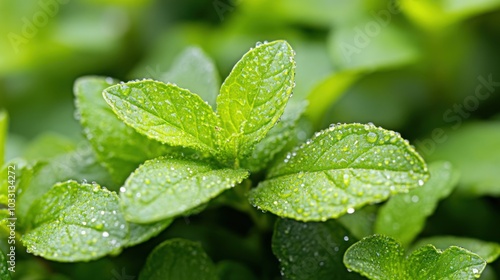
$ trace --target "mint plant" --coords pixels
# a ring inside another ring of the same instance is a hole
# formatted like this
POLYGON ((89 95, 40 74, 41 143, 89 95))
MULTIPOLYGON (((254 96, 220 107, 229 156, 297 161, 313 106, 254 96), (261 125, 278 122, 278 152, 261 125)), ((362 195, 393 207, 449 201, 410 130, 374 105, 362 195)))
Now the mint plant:
MULTIPOLYGON (((498 244, 469 240, 466 247, 491 253, 478 255, 462 247, 452 246, 441 251, 426 243, 406 258, 404 246, 409 246, 421 231, 426 218, 434 211, 439 200, 448 196, 456 185, 458 175, 448 162, 435 162, 429 168, 412 146, 397 133, 369 124, 335 124, 305 139, 311 129, 304 115, 307 101, 292 99, 295 70, 295 53, 286 41, 259 43, 244 55, 221 85, 218 95, 212 90, 217 81, 211 61, 195 48, 183 53, 172 70, 161 77, 162 81, 148 79, 125 82, 103 77, 84 77, 75 81, 76 113, 88 141, 69 153, 54 152, 48 159, 17 159, 3 166, 17 164, 19 175, 15 183, 19 206, 17 212, 19 237, 29 253, 56 262, 82 262, 120 254, 124 249, 147 241, 161 233, 179 217, 195 215, 213 207, 229 206, 247 214, 253 221, 259 234, 268 233, 275 221, 271 247, 281 266, 281 274, 288 279, 469 279, 480 276, 487 263, 498 258, 498 244), (173 82, 177 79, 186 84, 202 82, 193 88, 204 92, 195 93, 173 82), (185 78, 198 65, 209 70, 192 72, 198 79, 185 78), (370 214, 379 207, 377 219, 370 214), (376 204, 389 200, 381 208, 376 204)), ((195 242, 178 238, 164 241, 151 252, 138 279, 229 279, 229 270, 242 268, 226 263, 220 266, 195 242)), ((461 246, 463 242, 444 238, 428 242, 461 246)), ((1 203, 6 204, 7 187, 2 185, 1 203)), ((6 117, 0 112, 0 130, 6 117)))

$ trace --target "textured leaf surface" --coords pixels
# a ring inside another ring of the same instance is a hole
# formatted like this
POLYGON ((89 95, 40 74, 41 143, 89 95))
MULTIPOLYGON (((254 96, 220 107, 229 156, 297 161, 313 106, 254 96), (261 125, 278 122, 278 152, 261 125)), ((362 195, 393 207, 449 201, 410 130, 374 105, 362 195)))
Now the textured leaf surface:
POLYGON ((21 178, 17 190, 18 194, 17 201, 17 214, 20 219, 24 218, 28 213, 30 208, 35 201, 49 190, 56 183, 69 180, 73 180, 93 182, 99 182, 109 188, 113 186, 108 173, 97 161, 91 148, 87 146, 82 146, 70 153, 61 155, 53 158, 46 162, 41 162, 35 165, 31 175, 24 177, 21 173, 21 178))
POLYGON ((142 163, 148 159, 154 158, 166 153, 167 147, 156 141, 148 139, 147 137, 140 134, 120 120, 105 101, 102 95, 103 90, 119 82, 111 78, 97 77, 82 77, 75 82, 74 91, 76 98, 75 104, 83 127, 84 134, 91 144, 99 161, 104 165, 113 177, 114 181, 122 184, 129 174, 134 170, 142 163))
POLYGON ((343 228, 340 224, 333 220, 322 223, 305 223, 287 219, 279 219, 276 223, 275 230, 273 235, 272 248, 274 253, 280 262, 281 270, 281 274, 287 279, 363 279, 359 274, 349 272, 343 264, 342 261, 345 251, 356 241, 348 231, 343 228))
POLYGON ((93 260, 109 254, 118 253, 128 234, 128 227, 120 208, 117 194, 101 188, 98 184, 79 184, 74 181, 68 181, 56 185, 48 192, 35 202, 29 216, 32 227, 22 238, 23 243, 31 253, 53 261, 72 262, 93 260))
POLYGON ((129 223, 129 235, 126 244, 127 247, 131 247, 146 241, 154 237, 160 233, 172 223, 174 219, 167 219, 156 222, 148 224, 143 224, 129 223))
POLYGON ((461 247, 470 251, 478 255, 489 263, 494 262, 500 255, 500 244, 492 242, 487 242, 471 238, 460 237, 450 236, 432 236, 434 237, 425 238, 417 241, 412 247, 417 248, 428 244, 432 244, 437 248, 443 250, 451 246, 456 246, 461 247))
POLYGON ((215 143, 215 133, 217 118, 211 107, 198 96, 173 84, 165 84, 161 82, 149 80, 135 81, 109 87, 103 93, 105 99, 120 119, 140 133, 163 143, 175 146, 189 147, 215 155, 216 148, 215 143))
POLYGON ((7 132, 8 120, 8 116, 6 112, 2 110, 0 110, 0 166, 2 166, 5 160, 5 151, 7 132))
POLYGON ((180 239, 173 239, 164 242, 155 248, 148 257, 146 263, 139 276, 139 280, 162 280, 166 279, 187 280, 201 279, 208 280, 216 280, 217 276, 215 266, 199 244, 191 241, 180 239))
POLYGON ((417 250, 409 257, 407 266, 408 276, 406 279, 461 279, 474 279, 479 278, 487 263, 477 255, 465 249, 453 246, 443 251, 437 250, 433 245, 427 245, 417 250))
POLYGON ((279 216, 305 221, 315 221, 338 217, 347 212, 351 212, 365 204, 383 201, 393 194, 404 192, 415 187, 423 185, 428 177, 427 167, 421 158, 408 143, 400 137, 397 133, 370 125, 352 124, 332 126, 328 129, 318 133, 311 139, 288 154, 285 159, 274 166, 269 172, 267 180, 251 191, 250 196, 251 203, 262 210, 269 211, 279 216))
POLYGON ((451 192, 458 182, 459 174, 454 170, 449 162, 437 162, 429 165, 430 177, 429 181, 422 186, 404 194, 399 194, 394 196, 384 205, 380 208, 375 225, 375 232, 393 237, 405 246, 412 242, 414 238, 418 235, 425 225, 425 219, 434 212, 440 199, 447 197, 451 192))
POLYGON ((380 235, 374 235, 365 238, 355 244, 348 249, 344 256, 344 262, 348 268, 361 274, 371 279, 389 280, 410 279, 416 280, 443 279, 474 279, 478 277, 487 263, 477 255, 459 247, 451 247, 443 251, 437 250, 433 245, 428 245, 420 248, 407 257, 401 244, 389 237, 380 235))
POLYGON ((217 111, 220 118, 221 131, 220 136, 222 154, 230 160, 243 158, 250 153, 256 144, 265 137, 268 132, 275 124, 283 113, 284 109, 293 89, 295 65, 293 49, 284 41, 274 41, 274 42, 262 44, 246 53, 243 57, 234 67, 222 85, 220 94, 217 98, 217 111))
POLYGON ((279 121, 255 147, 251 156, 243 160, 241 165, 246 168, 247 168, 253 172, 259 171, 266 167, 269 163, 279 153, 294 139, 296 131, 294 129, 298 122, 307 105, 307 102, 298 102, 294 103, 289 103, 279 121))
POLYGON ((177 57, 169 71, 162 76, 162 81, 173 83, 177 84, 180 87, 188 89, 192 92, 197 94, 210 105, 215 108, 217 95, 219 94, 220 80, 217 70, 213 61, 198 47, 190 47, 186 49, 177 57))
POLYGON ((163 157, 147 161, 142 165, 129 177, 120 191, 127 220, 138 223, 149 223, 177 216, 206 202, 245 179, 248 175, 247 170, 219 169, 207 163, 163 157))
POLYGON ((436 145, 435 149, 430 150, 428 147, 422 147, 422 154, 427 156, 429 160, 449 160, 457 169, 460 173, 460 182, 458 191, 467 194, 500 196, 500 174, 498 167, 500 164, 500 149, 498 149, 498 143, 500 143, 500 122, 494 120, 493 122, 473 123, 465 124, 455 131, 446 132, 446 141, 436 145), (471 143, 480 143, 480 145, 471 145, 471 143))

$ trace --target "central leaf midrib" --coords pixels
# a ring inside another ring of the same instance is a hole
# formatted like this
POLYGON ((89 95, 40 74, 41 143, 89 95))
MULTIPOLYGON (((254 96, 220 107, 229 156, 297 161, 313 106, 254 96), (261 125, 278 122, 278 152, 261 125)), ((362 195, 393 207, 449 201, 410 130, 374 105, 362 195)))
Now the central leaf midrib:
MULTIPOLYGON (((152 125, 155 126, 164 126, 162 125, 172 126, 184 133, 189 135, 195 139, 199 140, 199 143, 210 151, 213 151, 213 147, 212 145, 208 145, 204 140, 198 137, 200 135, 195 135, 193 134, 189 131, 185 130, 183 126, 172 123, 167 120, 159 115, 155 114, 156 112, 157 111, 153 112, 142 106, 130 100, 126 99, 124 99, 124 101, 140 109, 146 113, 161 121, 162 123, 152 125)), ((133 127, 135 127, 135 124, 130 121, 125 120, 128 118, 124 118, 124 121, 128 124, 133 127)), ((120 98, 120 96, 114 95, 116 97, 120 98)), ((182 121, 179 120, 179 121, 182 125, 182 121)), ((141 127, 146 127, 143 125, 141 125, 141 127)), ((177 109, 176 112, 177 114, 177 109)))
MULTIPOLYGON (((354 171, 358 170, 363 171, 381 171, 397 173, 407 173, 411 170, 398 170, 384 169, 380 169, 372 168, 374 169, 366 168, 359 168, 345 167, 347 168, 342 168, 334 169, 336 168, 328 169, 304 170, 300 170, 300 171, 281 174, 267 178, 267 180, 272 180, 284 177, 297 175, 302 172, 303 174, 314 173, 321 173, 331 171, 354 171)), ((415 172, 414 173, 418 174, 425 175, 425 173, 415 172)))

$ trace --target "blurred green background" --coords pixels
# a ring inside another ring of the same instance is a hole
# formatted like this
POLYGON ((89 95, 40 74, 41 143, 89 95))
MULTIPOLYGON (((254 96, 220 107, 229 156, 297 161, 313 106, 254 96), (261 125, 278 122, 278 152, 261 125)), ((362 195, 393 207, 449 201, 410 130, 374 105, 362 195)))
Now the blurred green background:
MULTIPOLYGON (((474 95, 479 76, 499 81, 500 1, 491 0, 473 1, 446 0, 438 1, 417 0, 391 1, 328 1, 324 0, 302 1, 220 0, 161 1, 145 0, 109 1, 81 0, 0 1, 0 103, 11 115, 11 133, 28 140, 48 130, 77 138, 79 128, 73 117, 72 84, 77 77, 90 74, 111 76, 124 80, 156 76, 168 70, 174 57, 188 45, 199 45, 216 61, 222 78, 226 76, 233 64, 257 41, 287 39, 297 52, 297 84, 294 98, 303 98, 315 91, 318 97, 342 94, 327 110, 316 125, 323 126, 333 122, 372 122, 383 127, 400 131, 410 139, 425 137, 433 128, 454 123, 443 120, 443 114, 455 104, 462 104, 467 96, 474 95), (337 79, 327 82, 335 74, 337 79)), ((494 91, 487 100, 482 100, 466 120, 494 118, 498 112, 499 96, 494 91)))
POLYGON ((259 41, 282 39, 288 40, 297 54, 297 72, 294 99, 308 99, 310 103, 307 114, 317 130, 338 122, 372 122, 376 125, 399 132, 414 145, 428 161, 442 159, 451 161, 462 173, 459 189, 452 199, 440 207, 426 229, 426 234, 450 232, 500 242, 500 234, 490 226, 498 221, 500 209, 500 15, 500 0, 350 0, 314 0, 310 1, 288 0, 190 0, 186 1, 132 0, 30 0, 16 1, 0 0, 0 107, 8 111, 10 118, 7 158, 25 155, 34 147, 29 143, 49 132, 57 135, 57 142, 66 139, 68 146, 83 139, 79 123, 75 120, 72 89, 75 79, 84 75, 100 75, 114 77, 125 81, 138 78, 160 78, 173 64, 176 56, 189 46, 198 45, 215 61, 223 80, 237 60, 259 41))

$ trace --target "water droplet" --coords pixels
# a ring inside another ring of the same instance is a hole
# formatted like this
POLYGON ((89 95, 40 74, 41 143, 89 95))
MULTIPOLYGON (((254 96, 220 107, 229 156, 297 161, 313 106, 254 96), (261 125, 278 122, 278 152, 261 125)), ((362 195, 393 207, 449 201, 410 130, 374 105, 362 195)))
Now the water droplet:
POLYGON ((423 180, 419 180, 418 183, 419 187, 420 186, 424 185, 424 181, 423 180))
POLYGON ((120 187, 119 191, 120 189, 120 193, 121 191, 122 193, 126 192, 126 188, 124 187, 120 187))
POLYGON ((345 236, 343 237, 344 241, 349 241, 349 237, 347 236, 345 236))
POLYGON ((415 203, 417 203, 419 201, 419 197, 417 195, 413 195, 411 198, 411 201, 415 203))
POLYGON ((355 211, 355 209, 353 208, 348 208, 347 211, 348 214, 353 214, 355 211))
POLYGON ((373 132, 369 132, 367 135, 367 140, 369 143, 373 143, 376 142, 376 141, 378 137, 378 135, 377 134, 373 132))
POLYGON ((109 233, 107 232, 103 232, 102 235, 104 237, 109 237, 109 233))
POLYGON ((343 181, 347 188, 347 186, 348 186, 350 182, 350 178, 348 174, 344 174, 343 177, 343 181))

